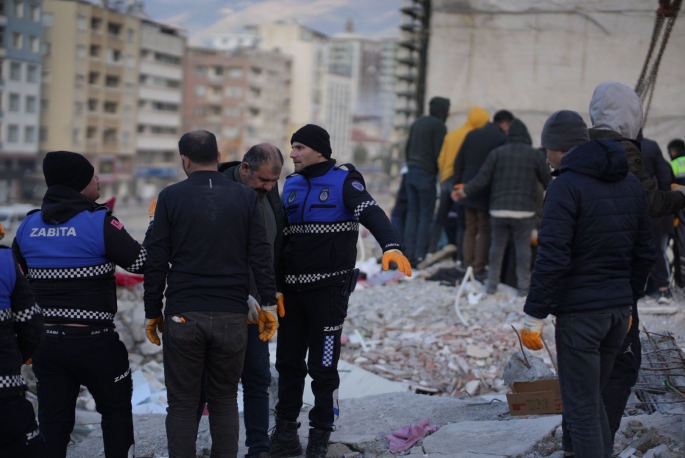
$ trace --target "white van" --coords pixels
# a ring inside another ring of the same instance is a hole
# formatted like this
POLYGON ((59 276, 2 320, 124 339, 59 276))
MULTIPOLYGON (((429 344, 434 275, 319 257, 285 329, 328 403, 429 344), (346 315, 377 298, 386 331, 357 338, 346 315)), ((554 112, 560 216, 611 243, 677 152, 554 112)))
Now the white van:
POLYGON ((5 230, 6 235, 2 243, 7 245, 11 244, 16 234, 17 229, 26 216, 28 212, 39 207, 36 206, 25 204, 16 204, 18 205, 4 206, 0 206, 0 222, 5 230))

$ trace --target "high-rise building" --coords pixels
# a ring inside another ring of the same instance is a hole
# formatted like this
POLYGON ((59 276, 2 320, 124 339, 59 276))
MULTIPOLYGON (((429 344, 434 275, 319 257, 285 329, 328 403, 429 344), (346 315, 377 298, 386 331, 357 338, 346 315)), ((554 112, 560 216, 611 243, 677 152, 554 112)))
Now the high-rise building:
POLYGON ((265 142, 273 144, 287 152, 289 110, 291 87, 291 58, 281 53, 252 48, 240 48, 229 50, 206 48, 188 48, 185 61, 185 100, 183 116, 184 131, 200 129, 207 130, 216 135, 223 160, 239 160, 251 145, 265 142))
POLYGON ((41 20, 42 8, 42 0, 8 0, 0 2, 0 204, 10 202, 34 199, 34 183, 25 177, 35 171, 39 157, 39 106, 41 95, 41 62, 42 28, 41 20))
POLYGON ((136 153, 137 111, 141 20, 114 10, 79 1, 45 0, 44 5, 44 45, 41 111, 40 147, 43 152, 59 149, 80 152, 91 160, 100 179, 102 198, 114 195, 125 198, 133 193, 133 161, 136 153))
POLYGON ((183 98, 183 62, 186 46, 186 36, 183 30, 143 18, 141 22, 137 131, 135 169, 136 194, 147 199, 155 196, 165 186, 184 177, 178 151, 178 141, 183 132, 182 112, 183 98))

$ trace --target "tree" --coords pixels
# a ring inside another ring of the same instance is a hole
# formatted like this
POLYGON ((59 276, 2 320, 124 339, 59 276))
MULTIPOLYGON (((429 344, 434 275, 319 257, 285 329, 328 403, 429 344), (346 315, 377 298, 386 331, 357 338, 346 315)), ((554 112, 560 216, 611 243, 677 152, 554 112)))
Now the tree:
POLYGON ((355 164, 360 165, 364 165, 368 160, 369 153, 366 147, 362 143, 357 143, 353 151, 353 159, 355 164))

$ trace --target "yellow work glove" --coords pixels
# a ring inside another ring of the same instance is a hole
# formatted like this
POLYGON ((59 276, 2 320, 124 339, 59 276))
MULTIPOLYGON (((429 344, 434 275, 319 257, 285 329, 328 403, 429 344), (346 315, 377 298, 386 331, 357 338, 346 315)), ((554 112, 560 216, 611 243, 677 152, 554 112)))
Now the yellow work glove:
POLYGON ((2 240, 6 234, 6 233, 1 223, 0 224, 0 240, 2 240))
POLYGON ((257 301, 253 296, 249 295, 247 303, 249 308, 248 315, 248 319, 247 324, 258 324, 259 320, 259 314, 260 308, 257 301))
POLYGON ((277 305, 273 305, 271 306, 266 306, 261 308, 259 312, 259 330, 260 334, 259 336, 260 340, 267 342, 272 338, 279 326, 276 315, 277 305))
POLYGON ((158 317, 153 319, 146 319, 145 322, 146 334, 150 342, 158 346, 162 343, 161 342, 157 331, 164 333, 163 324, 163 314, 158 317))
POLYGON ((382 259, 382 264, 383 270, 389 270, 389 262, 395 262, 397 265, 399 270, 409 277, 413 276, 412 275, 412 271, 410 263, 400 250, 392 249, 384 252, 382 259))
POLYGON ((539 350, 543 349, 543 346, 541 338, 542 330, 544 324, 544 320, 535 318, 529 315, 526 315, 521 333, 521 339, 524 346, 531 350, 539 350))
POLYGON ((285 316, 284 299, 284 297, 282 293, 278 292, 276 294, 277 302, 277 306, 278 316, 282 318, 283 317, 285 316))
POLYGON ((153 221, 154 219, 156 207, 156 200, 152 200, 149 206, 148 212, 150 220, 153 221))

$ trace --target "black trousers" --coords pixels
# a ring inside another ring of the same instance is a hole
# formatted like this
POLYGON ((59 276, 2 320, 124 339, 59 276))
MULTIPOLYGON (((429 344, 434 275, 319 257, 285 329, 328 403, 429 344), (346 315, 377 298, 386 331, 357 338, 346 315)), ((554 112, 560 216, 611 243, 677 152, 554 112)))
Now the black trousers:
POLYGON ((280 322, 276 360, 276 367, 279 373, 279 399, 276 409, 276 418, 296 422, 300 412, 307 372, 311 377, 315 404, 309 414, 310 426, 318 429, 333 430, 333 423, 339 414, 338 399, 338 391, 340 380, 337 368, 340 352, 342 328, 347 314, 348 297, 343 296, 343 286, 335 286, 300 292, 286 291, 284 295, 286 313, 280 322))
POLYGON ((44 440, 39 431, 32 405, 23 394, 0 398, 0 441, 0 457, 44 458, 48 456, 44 440))
POLYGON ((130 450, 134 449, 134 439, 131 402, 132 382, 127 350, 112 327, 93 330, 98 334, 80 335, 93 328, 73 328, 53 326, 47 328, 47 335, 33 356, 33 369, 37 379, 40 430, 46 442, 49 458, 64 458, 75 420, 75 408, 80 385, 86 386, 94 398, 97 410, 102 416, 101 423, 105 454, 109 458, 127 458, 130 450), (62 329, 67 335, 62 335, 62 329))

